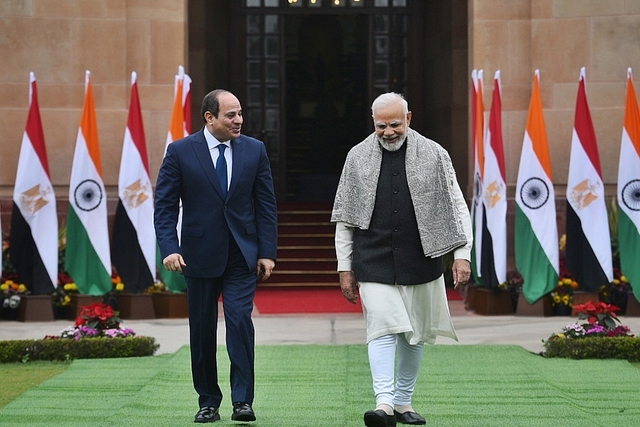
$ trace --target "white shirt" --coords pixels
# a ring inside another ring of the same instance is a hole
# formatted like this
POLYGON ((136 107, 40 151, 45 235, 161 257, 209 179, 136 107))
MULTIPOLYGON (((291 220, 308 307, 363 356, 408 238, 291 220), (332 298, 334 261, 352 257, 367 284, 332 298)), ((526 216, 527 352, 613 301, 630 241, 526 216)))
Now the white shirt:
POLYGON ((232 173, 232 152, 230 144, 230 141, 220 141, 215 138, 209 131, 205 126, 205 131, 204 133, 213 163, 215 169, 220 152, 218 148, 219 144, 224 144, 227 148, 224 153, 227 165, 227 190, 229 189, 231 181, 232 173))

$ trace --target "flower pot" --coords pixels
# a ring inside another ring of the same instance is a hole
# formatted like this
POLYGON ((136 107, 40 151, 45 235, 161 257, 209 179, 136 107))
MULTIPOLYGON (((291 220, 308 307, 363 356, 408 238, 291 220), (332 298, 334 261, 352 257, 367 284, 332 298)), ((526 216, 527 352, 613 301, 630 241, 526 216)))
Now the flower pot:
POLYGON ((625 315, 628 316, 635 317, 639 317, 640 315, 640 303, 636 297, 634 293, 630 292, 629 291, 628 296, 626 311, 625 315))
POLYGON ((0 319, 12 321, 14 321, 18 320, 19 314, 19 308, 13 308, 3 307, 5 308, 0 307, 0 319))
MULTIPOLYGON (((573 296, 573 306, 580 305, 584 304, 590 301, 594 303, 600 301, 599 291, 574 291, 573 296)), ((572 310, 572 315, 577 316, 577 312, 574 310, 572 310)))
POLYGON ((572 313, 572 306, 568 305, 560 304, 556 304, 558 305, 553 306, 553 314, 556 316, 570 316, 572 313))
POLYGON ((519 292, 517 305, 515 314, 519 316, 541 316, 543 317, 552 316, 553 314, 551 299, 549 295, 545 295, 533 304, 529 303, 522 292, 519 292))
POLYGON ((19 309, 19 313, 18 320, 24 322, 36 321, 41 322, 54 320, 52 304, 52 300, 50 295, 27 295, 22 297, 19 309))
POLYGON ((477 287, 477 285, 473 284, 469 284, 464 286, 464 306, 467 311, 475 311, 475 302, 477 287))
POLYGON ((152 319, 156 318, 153 301, 152 294, 142 293, 135 294, 129 293, 124 293, 119 295, 117 299, 118 303, 119 317, 123 319, 152 319))
POLYGON ((53 305, 52 308, 54 320, 65 320, 69 319, 70 315, 71 307, 68 305, 53 305))
POLYGON ((71 302, 69 306, 68 320, 75 320, 80 314, 82 310, 82 307, 90 305, 97 303, 102 303, 102 297, 98 296, 79 294, 71 294, 71 302))
POLYGON ((509 291, 495 291, 484 288, 478 287, 475 292, 475 313, 481 315, 507 315, 514 314, 514 309, 511 294, 509 291))
POLYGON ((151 294, 156 318, 188 318, 188 311, 187 294, 185 293, 159 292, 161 293, 157 293, 151 294))

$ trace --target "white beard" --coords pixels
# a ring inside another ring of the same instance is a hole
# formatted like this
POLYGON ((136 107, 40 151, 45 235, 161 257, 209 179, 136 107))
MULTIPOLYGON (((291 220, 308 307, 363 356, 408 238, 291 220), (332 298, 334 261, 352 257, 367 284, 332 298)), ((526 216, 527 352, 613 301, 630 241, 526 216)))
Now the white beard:
POLYGON ((400 140, 398 142, 391 144, 386 142, 383 138, 379 137, 378 136, 378 140, 382 147, 388 151, 393 152, 399 150, 403 145, 406 140, 406 134, 401 136, 400 135, 400 140))

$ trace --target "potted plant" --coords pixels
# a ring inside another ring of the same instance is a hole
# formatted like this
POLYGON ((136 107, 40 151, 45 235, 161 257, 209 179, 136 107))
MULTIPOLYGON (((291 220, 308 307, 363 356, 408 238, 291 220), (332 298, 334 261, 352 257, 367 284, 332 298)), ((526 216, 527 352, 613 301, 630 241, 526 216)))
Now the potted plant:
POLYGON ((578 314, 578 322, 565 326, 561 332, 552 334, 547 340, 543 340, 545 351, 543 355, 547 357, 564 357, 576 359, 593 358, 621 358, 636 361, 640 358, 638 353, 639 339, 635 337, 627 326, 621 325, 619 320, 616 316, 619 307, 602 302, 590 302, 572 307, 578 314))
POLYGON ((10 279, 4 279, 0 285, 0 317, 7 320, 18 320, 19 314, 19 308, 21 304, 22 298, 30 293, 25 285, 17 283, 10 279))

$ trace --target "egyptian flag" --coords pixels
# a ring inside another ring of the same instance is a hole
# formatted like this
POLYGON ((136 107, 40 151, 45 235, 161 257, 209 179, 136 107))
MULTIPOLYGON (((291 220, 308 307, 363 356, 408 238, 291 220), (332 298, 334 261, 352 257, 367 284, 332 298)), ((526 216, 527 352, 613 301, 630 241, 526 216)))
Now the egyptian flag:
POLYGON ((474 281, 478 284, 482 284, 480 259, 481 260, 482 249, 483 217, 484 209, 482 198, 482 178, 484 163, 484 113, 483 90, 483 70, 478 71, 474 69, 472 73, 472 138, 474 158, 474 189, 471 210, 471 214, 473 234, 473 244, 471 254, 472 271, 474 276, 474 281))
MULTIPOLYGON (((190 134, 191 126, 191 95, 190 91, 191 81, 190 77, 184 72, 184 68, 180 65, 178 75, 175 76, 174 91, 174 101, 170 125, 166 141, 165 152, 168 145, 174 141, 184 138, 190 134)), ((162 280, 170 291, 175 292, 181 292, 186 290, 186 283, 182 275, 178 272, 166 270, 163 264, 159 249, 156 244, 156 263, 162 280)), ((181 224, 181 209, 180 211, 177 229, 178 238, 180 238, 181 224)))
POLYGON ((119 200, 114 220, 111 250, 112 261, 125 286, 126 291, 130 293, 142 293, 155 282, 155 271, 156 242, 153 224, 153 198, 145 136, 138 92, 136 73, 132 71, 131 98, 128 119, 125 131, 120 167, 118 187, 119 200))
POLYGON ((640 114, 633 82, 631 68, 629 68, 627 75, 626 109, 623 129, 619 164, 617 197, 620 208, 619 213, 618 233, 621 269, 622 273, 626 276, 634 290, 634 295, 640 295, 640 114))
POLYGON ((549 150, 540 92, 539 71, 535 72, 527 122, 524 136, 516 188, 515 245, 516 267, 524 279, 523 293, 528 302, 532 304, 551 291, 556 287, 559 274, 559 254, 555 199, 549 150))
POLYGON ((104 295, 112 289, 107 214, 107 199, 103 179, 94 100, 89 71, 86 71, 85 84, 85 98, 81 122, 77 138, 71 173, 67 224, 66 269, 76 284, 80 293, 98 296, 104 295))
POLYGON ((605 194, 595 133, 586 96, 586 72, 584 66, 581 70, 576 106, 574 128, 572 138, 567 190, 566 227, 566 255, 567 267, 580 286, 581 290, 598 291, 601 286, 613 281, 612 257, 609 224, 605 199, 605 194))
POLYGON ((51 181, 43 132, 39 109, 35 74, 30 72, 29 111, 25 131, 23 135, 14 189, 11 223, 10 250, 11 262, 21 282, 35 295, 51 293, 57 285, 58 265, 58 224, 55 193, 51 181))
POLYGON ((496 289, 498 285, 506 282, 507 238, 506 216, 507 208, 505 163, 502 134, 501 117, 501 94, 500 71, 496 71, 494 78, 494 86, 489 123, 484 144, 484 161, 483 184, 484 214, 486 221, 486 231, 482 239, 481 274, 484 288, 496 289))

